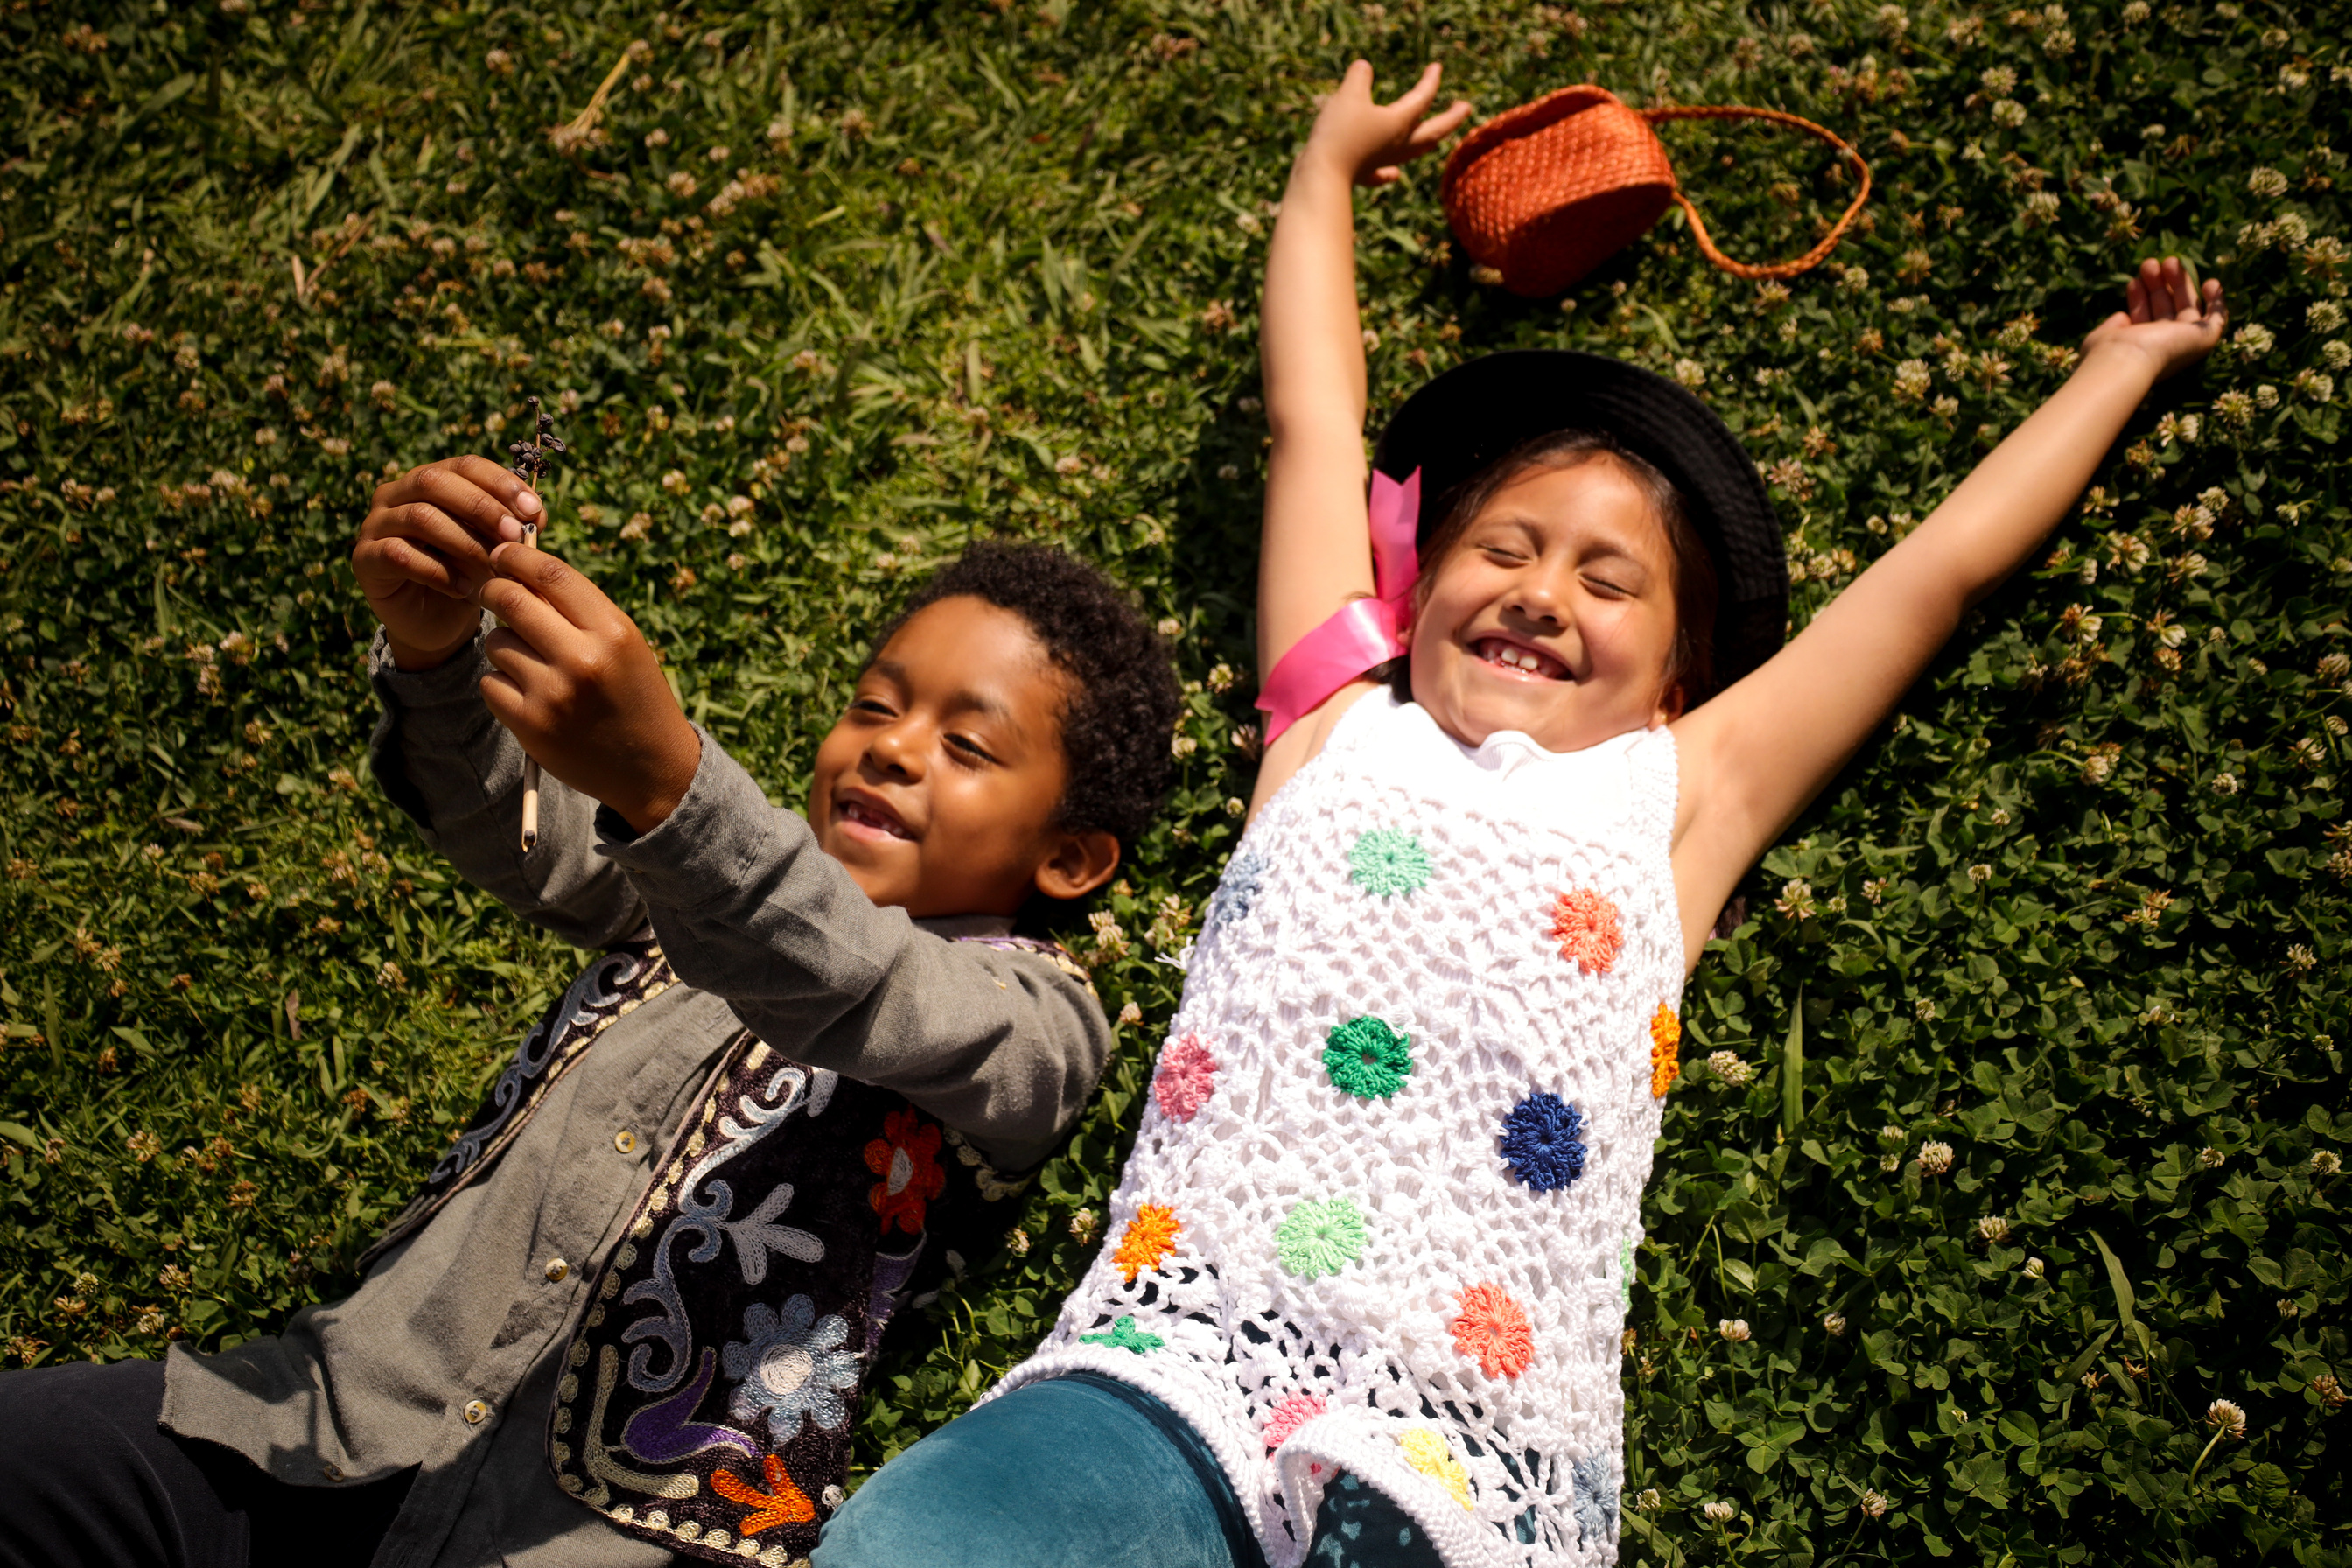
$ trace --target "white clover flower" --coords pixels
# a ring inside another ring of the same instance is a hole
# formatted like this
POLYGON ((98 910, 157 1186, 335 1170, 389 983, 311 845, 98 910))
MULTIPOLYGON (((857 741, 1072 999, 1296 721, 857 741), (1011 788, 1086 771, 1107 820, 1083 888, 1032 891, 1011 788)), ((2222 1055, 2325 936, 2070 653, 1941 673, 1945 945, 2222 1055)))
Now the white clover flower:
POLYGON ((2038 1257, 2029 1257, 2022 1267, 2022 1270, 2029 1279, 2040 1279, 2044 1277, 2046 1266, 2043 1259, 2038 1257))
POLYGON ((2016 129, 2027 123, 2028 114, 2022 104, 2012 99, 2002 98, 1992 105, 1991 117, 1996 124, 2008 129, 2016 129))
POLYGON ((2241 788, 2241 782, 2233 773, 2225 771, 2214 776, 2210 786, 2215 794, 2226 796, 2237 795, 2241 788))
POLYGON ((1937 1016, 1937 1007, 1932 998, 1922 996, 1915 1001, 1914 1008, 1915 1017, 1922 1022, 1933 1021, 1937 1016))
POLYGON ((1740 1342, 1748 1341, 1751 1337, 1750 1327, 1744 1319, 1724 1319, 1718 1321, 1718 1333, 1727 1342, 1740 1342))
POLYGON ((1969 866, 1967 869, 1968 878, 1971 883, 1981 886, 1990 880, 1993 868, 1987 863, 1977 863, 1969 866))
POLYGON ((2341 1173, 2341 1157, 2334 1151, 2321 1150, 2314 1152, 2310 1162, 2310 1169, 2315 1175, 2333 1175, 2341 1173))
MULTIPOLYGON (((2273 384, 2264 384, 2257 386, 2252 396, 2253 405, 2263 411, 2275 410, 2281 400, 2281 395, 2273 384)), ((2222 399, 2226 400, 2234 396, 2242 403, 2244 395, 2225 393, 2222 399)), ((2216 412, 2222 414, 2227 422, 2228 416, 2221 407, 2221 403, 2217 400, 2216 412)))
POLYGON ((1938 1142, 1930 1142, 1922 1144, 1916 1162, 1917 1167, 1923 1174, 1930 1176, 1941 1175, 1949 1170, 1954 1161, 1954 1150, 1949 1144, 1938 1142))
POLYGON ((1900 362, 1894 374, 1894 390, 1898 398, 1912 402, 1922 401, 1931 388, 1932 374, 1927 363, 1919 358, 1900 362))
POLYGON ((2216 1399, 2209 1405, 2205 1417, 2207 1424, 2221 1430, 2230 1439, 2242 1440, 2246 1436, 2247 1424, 2245 1411, 2233 1402, 2226 1399, 2216 1399))
POLYGON ((2250 357, 2259 357, 2270 352, 2274 345, 2274 335, 2266 328, 2257 323, 2251 323, 2241 328, 2233 336, 2233 342, 2241 352, 2250 357))
POLYGON ((1696 391, 1706 384, 1707 377, 1706 370, 1699 362, 1687 358, 1675 360, 1673 369, 1673 378, 1686 389, 1696 391))
MULTIPOLYGON (((1864 1491, 1860 1502, 1860 1510, 1865 1517, 1875 1520, 1884 1516, 1889 1510, 1889 1500, 1883 1495, 1874 1489, 1864 1491)), ((2137 7, 2145 13, 2146 8, 2143 4, 2137 7)))
POLYGON ((1822 1324, 1826 1332, 1833 1336, 1843 1336, 1847 1326, 1847 1319, 1841 1313, 1833 1310, 1825 1314, 1822 1320, 1822 1324))
POLYGON ((1995 98, 2006 98, 2013 92, 2018 79, 2016 71, 2012 68, 2003 65, 1997 65, 1985 69, 1979 79, 1985 93, 1995 98))
POLYGON ((2306 369, 2298 374, 2294 381, 2295 389, 2313 402, 2324 404, 2332 400, 2335 385, 2332 376, 2314 370, 2306 369))
POLYGON ((1727 1049, 1712 1052, 1706 1059, 1708 1070, 1717 1079, 1729 1087, 1737 1088, 1748 1084, 1754 1078, 1754 1068, 1734 1052, 1727 1049))
MULTIPOLYGON (((2294 973, 2305 973, 2315 966, 2316 958, 2312 949, 2305 944, 2296 943, 2288 947, 2285 959, 2285 966, 2294 973)), ((2206 1163, 2200 1154, 2200 1166, 2206 1163)), ((2220 1156, 2216 1155, 2214 1163, 2218 1164, 2220 1156)), ((2306 761, 2305 765, 2317 765, 2306 761)))
POLYGON ((1717 1500, 1708 1502, 1702 1507, 1702 1513, 1708 1522, 1719 1525, 1728 1523, 1737 1516, 1737 1509, 1731 1502, 1717 1500))
POLYGON ((2284 195, 2289 187, 2286 176, 2275 169, 2265 166, 2256 168, 2248 176, 2246 187, 2250 193, 2261 197, 2274 198, 2284 195))
POLYGON ((2346 313, 2342 305, 2334 300, 2322 300, 2311 304, 2306 310, 2306 324, 2312 331, 2321 332, 2334 331, 2345 324, 2346 313))
POLYGON ((2009 1224, 2005 1217, 1998 1215, 1990 1215, 1980 1217, 1975 1228, 1980 1239, 1991 1244, 1997 1244, 2007 1239, 2010 1228, 2009 1224))

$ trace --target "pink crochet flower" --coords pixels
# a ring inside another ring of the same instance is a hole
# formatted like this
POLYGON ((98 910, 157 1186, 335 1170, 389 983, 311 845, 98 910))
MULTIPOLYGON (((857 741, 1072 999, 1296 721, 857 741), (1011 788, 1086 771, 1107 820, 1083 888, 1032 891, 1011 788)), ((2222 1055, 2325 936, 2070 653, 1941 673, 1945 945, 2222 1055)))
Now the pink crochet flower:
POLYGON ((1624 938, 1619 913, 1614 904, 1601 893, 1586 889, 1559 892, 1555 904, 1550 933, 1559 943, 1560 955, 1579 964, 1587 974, 1605 974, 1610 971, 1622 949, 1624 938))
POLYGON ((1212 1093, 1218 1065, 1204 1041, 1189 1032, 1164 1047, 1155 1073, 1153 1089, 1159 1106, 1171 1120, 1189 1123, 1212 1093))
POLYGON ((1269 1450, 1278 1448, 1302 1426, 1325 1413, 1326 1402, 1322 1396, 1298 1391, 1290 1394, 1278 1404, 1264 1426, 1263 1437, 1269 1450))

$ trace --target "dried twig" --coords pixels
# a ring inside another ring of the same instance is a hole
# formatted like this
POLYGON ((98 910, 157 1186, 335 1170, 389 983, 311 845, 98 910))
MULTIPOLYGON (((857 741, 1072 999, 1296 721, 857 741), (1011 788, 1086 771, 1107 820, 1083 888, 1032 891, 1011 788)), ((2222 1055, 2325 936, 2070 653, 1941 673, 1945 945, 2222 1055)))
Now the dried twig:
MULTIPOLYGON (((541 477, 550 469, 552 457, 567 450, 564 441, 552 434, 553 418, 541 410, 541 400, 536 395, 528 399, 534 423, 530 438, 511 444, 509 450, 515 459, 510 470, 536 491, 541 477)), ((538 842, 541 768, 536 759, 527 757, 524 770, 521 837, 521 848, 527 854, 538 842)), ((539 532, 539 524, 524 524, 524 544, 536 549, 539 532)))

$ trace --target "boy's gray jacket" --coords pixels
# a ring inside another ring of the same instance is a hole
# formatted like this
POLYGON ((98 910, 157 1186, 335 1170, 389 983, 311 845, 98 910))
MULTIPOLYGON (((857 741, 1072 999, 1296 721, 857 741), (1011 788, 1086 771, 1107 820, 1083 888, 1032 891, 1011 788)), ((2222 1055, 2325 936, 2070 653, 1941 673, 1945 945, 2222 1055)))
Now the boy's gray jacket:
POLYGON ((678 980, 604 1027, 485 1169, 377 1259, 352 1297, 299 1310, 281 1331, 209 1356, 174 1346, 167 1360, 163 1426, 234 1449, 284 1482, 335 1487, 416 1471, 407 1499, 374 1561, 382 1568, 499 1563, 650 1568, 672 1554, 612 1526, 558 1489, 549 1465, 549 1414, 596 1279, 674 1143, 701 1120, 723 1060, 746 1026, 788 1059, 898 1093, 969 1142, 964 1162, 1024 1169, 1048 1154, 1096 1088, 1112 1037, 1090 988, 1050 956, 960 938, 1002 934, 1005 921, 920 922, 871 904, 793 813, 776 807, 707 733, 693 786, 667 821, 641 837, 550 776, 542 788, 541 844, 526 858, 518 846, 522 753, 480 700, 481 644, 428 673, 399 673, 378 643, 371 665, 383 710, 370 760, 383 787, 458 870, 524 918, 582 948, 615 950, 650 925, 678 980))

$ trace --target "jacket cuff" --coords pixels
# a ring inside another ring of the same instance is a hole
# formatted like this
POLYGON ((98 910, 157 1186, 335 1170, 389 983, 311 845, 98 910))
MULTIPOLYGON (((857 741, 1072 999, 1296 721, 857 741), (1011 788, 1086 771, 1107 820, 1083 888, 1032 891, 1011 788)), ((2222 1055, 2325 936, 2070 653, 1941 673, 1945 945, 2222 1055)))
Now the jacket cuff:
POLYGON ((772 833, 809 835, 800 816, 772 805, 757 782, 698 723, 701 756, 689 787, 666 820, 640 835, 610 805, 600 805, 594 816, 600 852, 624 868, 647 905, 688 910, 742 895, 750 868, 780 854, 769 845, 772 833))
POLYGON ((404 733, 424 744, 456 744, 469 737, 478 727, 486 712, 478 683, 493 668, 484 654, 482 632, 441 664, 425 671, 403 671, 394 663, 384 632, 379 627, 368 650, 371 684, 386 711, 399 716, 404 733))

